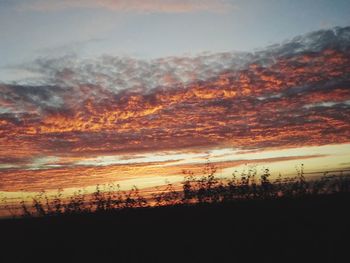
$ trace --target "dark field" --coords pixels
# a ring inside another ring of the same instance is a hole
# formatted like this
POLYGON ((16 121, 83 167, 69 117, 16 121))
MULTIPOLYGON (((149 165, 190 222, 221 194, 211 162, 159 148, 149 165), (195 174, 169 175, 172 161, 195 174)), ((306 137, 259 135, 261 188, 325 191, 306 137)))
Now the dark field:
POLYGON ((0 262, 34 262, 38 261, 79 262, 89 261, 98 262, 267 262, 349 262, 349 236, 350 232, 349 193, 338 193, 328 195, 306 196, 295 198, 282 198, 270 200, 245 200, 227 203, 186 205, 167 207, 128 209, 90 214, 65 215, 37 218, 8 219, 0 221, 1 243, 0 262))

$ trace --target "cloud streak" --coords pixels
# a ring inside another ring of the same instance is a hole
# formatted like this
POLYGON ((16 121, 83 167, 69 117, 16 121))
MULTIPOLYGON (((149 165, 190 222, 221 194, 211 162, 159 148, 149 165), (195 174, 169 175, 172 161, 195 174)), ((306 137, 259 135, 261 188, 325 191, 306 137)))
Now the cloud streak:
MULTIPOLYGON (((80 188, 87 187, 99 184, 104 184, 117 181, 120 182, 131 180, 146 178, 150 178, 160 173, 164 178, 181 174, 183 170, 189 170, 193 171, 195 175, 202 175, 203 169, 203 164, 199 163, 189 164, 177 164, 172 161, 165 161, 163 162, 135 163, 117 165, 101 166, 85 166, 76 165, 69 168, 65 167, 55 167, 51 169, 21 169, 23 170, 16 169, 0 170, 0 175, 1 179, 0 186, 0 191, 21 191, 38 192, 44 189, 49 190, 54 190, 60 188, 80 188)), ((211 163, 223 169, 249 164, 269 163, 293 160, 300 160, 314 158, 325 157, 322 155, 307 155, 305 156, 294 156, 267 158, 247 160, 240 160, 215 162, 211 163)), ((165 183, 162 179, 161 183, 165 183)))
POLYGON ((220 0, 217 1, 213 0, 158 0, 84 0, 63 0, 59 1, 49 0, 31 0, 17 7, 21 10, 29 10, 42 12, 49 11, 57 11, 67 9, 103 9, 111 11, 120 12, 152 13, 180 13, 199 12, 203 11, 210 12, 226 12, 235 8, 230 1, 220 0))

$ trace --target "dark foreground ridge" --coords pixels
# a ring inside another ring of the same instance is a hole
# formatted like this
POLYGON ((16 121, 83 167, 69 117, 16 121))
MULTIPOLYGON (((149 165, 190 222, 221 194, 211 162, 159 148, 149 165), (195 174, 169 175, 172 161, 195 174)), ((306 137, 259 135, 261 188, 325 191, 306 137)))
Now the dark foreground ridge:
POLYGON ((212 203, 131 209, 116 211, 99 212, 91 214, 72 214, 48 217, 9 219, 0 221, 1 244, 0 262, 82 262, 86 261, 101 262, 267 262, 346 262, 348 258, 349 230, 350 215, 349 211, 350 193, 334 193, 336 194, 304 196, 296 198, 284 198, 265 200, 245 200, 228 203, 212 203))

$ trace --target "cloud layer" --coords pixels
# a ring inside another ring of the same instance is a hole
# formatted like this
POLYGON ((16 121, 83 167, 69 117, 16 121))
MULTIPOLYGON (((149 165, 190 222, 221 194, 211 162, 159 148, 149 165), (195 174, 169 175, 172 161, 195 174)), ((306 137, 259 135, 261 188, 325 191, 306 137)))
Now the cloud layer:
POLYGON ((43 156, 53 156, 76 159, 96 156, 118 154, 137 154, 146 152, 206 149, 213 147, 230 147, 248 149, 282 148, 350 142, 350 28, 338 28, 333 30, 325 30, 299 37, 280 45, 276 45, 254 53, 236 53, 208 54, 190 58, 168 58, 146 61, 106 56, 97 60, 82 61, 77 58, 41 59, 26 68, 31 71, 44 73, 44 78, 32 80, 32 85, 0 83, 0 163, 19 167, 43 156))

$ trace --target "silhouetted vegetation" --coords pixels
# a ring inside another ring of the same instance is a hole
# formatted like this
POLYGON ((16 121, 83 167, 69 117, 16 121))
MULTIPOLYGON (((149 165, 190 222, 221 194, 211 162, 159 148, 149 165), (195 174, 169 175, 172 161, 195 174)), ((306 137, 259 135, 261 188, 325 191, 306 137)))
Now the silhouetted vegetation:
POLYGON ((41 192, 33 198, 31 202, 21 201, 22 216, 50 216, 66 214, 76 214, 124 210, 125 209, 155 206, 170 206, 203 204, 236 202, 244 200, 263 200, 287 198, 297 198, 307 196, 323 195, 339 193, 350 193, 350 174, 330 175, 325 173, 322 177, 315 180, 306 180, 303 165, 297 168, 297 175, 292 178, 283 178, 280 174, 276 179, 271 180, 270 170, 266 168, 258 176, 258 171, 256 167, 247 168, 238 176, 235 171, 230 178, 219 178, 215 176, 217 169, 214 165, 208 163, 203 170, 203 175, 198 177, 191 171, 183 171, 184 179, 181 185, 174 185, 168 182, 162 187, 156 187, 154 192, 149 198, 142 195, 136 185, 130 191, 121 191, 119 185, 109 184, 103 186, 97 185, 94 194, 88 194, 81 189, 68 198, 63 198, 62 189, 59 189, 56 195, 52 198, 48 198, 45 192, 41 192))
MULTIPOLYGON (((328 173, 316 180, 310 180, 310 176, 304 174, 303 167, 299 167, 294 178, 272 177, 268 169, 259 170, 253 167, 247 169, 240 173, 235 172, 230 178, 220 178, 215 166, 208 164, 205 168, 202 176, 195 175, 192 171, 184 171, 184 180, 178 184, 167 182, 153 190, 141 191, 135 187, 128 191, 122 191, 120 186, 111 184, 97 186, 92 194, 83 190, 78 191, 67 197, 63 190, 59 189, 56 194, 44 192, 39 193, 30 200, 25 196, 20 205, 21 218, 0 220, 0 262, 29 262, 42 258, 59 262, 232 262, 342 262, 348 257, 346 241, 350 235, 348 205, 350 201, 350 175, 345 173, 337 175, 328 173)), ((19 212, 11 207, 11 198, 7 197, 7 206, 17 217, 19 212)))

